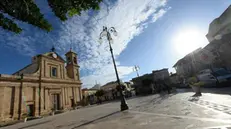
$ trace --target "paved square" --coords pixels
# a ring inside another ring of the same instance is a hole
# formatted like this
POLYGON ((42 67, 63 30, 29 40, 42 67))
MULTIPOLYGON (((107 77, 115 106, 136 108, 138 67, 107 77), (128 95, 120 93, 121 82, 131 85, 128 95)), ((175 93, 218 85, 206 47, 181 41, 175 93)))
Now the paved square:
POLYGON ((194 94, 191 92, 182 92, 175 94, 159 94, 141 97, 137 97, 130 99, 127 101, 130 108, 128 111, 120 112, 120 102, 113 102, 101 105, 97 105, 68 112, 61 114, 27 122, 5 127, 2 129, 102 129, 106 128, 113 129, 126 129, 130 128, 137 129, 204 129, 220 129, 231 128, 231 118, 230 111, 231 103, 228 102, 231 98, 229 95, 222 95, 216 94, 204 93, 202 97, 198 98, 189 97, 194 94), (210 99, 215 97, 225 101, 218 103, 219 100, 210 99))

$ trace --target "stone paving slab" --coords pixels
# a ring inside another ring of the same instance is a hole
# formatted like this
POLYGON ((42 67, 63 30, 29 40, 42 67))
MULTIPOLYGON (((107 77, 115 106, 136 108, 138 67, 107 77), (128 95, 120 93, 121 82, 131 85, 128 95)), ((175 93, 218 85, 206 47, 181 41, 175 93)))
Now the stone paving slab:
POLYGON ((201 117, 214 118, 231 119, 231 115, 230 114, 226 114, 223 112, 219 112, 212 110, 208 107, 204 107, 191 102, 190 99, 191 99, 190 94, 185 94, 184 93, 180 94, 164 95, 163 96, 155 98, 152 98, 148 99, 147 97, 146 103, 137 104, 136 106, 133 106, 131 110, 139 111, 141 112, 164 113, 170 115, 180 115, 197 117, 201 117))
POLYGON ((27 123, 20 123, 13 125, 1 128, 2 129, 56 129, 65 128, 69 129, 71 127, 76 125, 80 125, 93 120, 118 112, 120 110, 113 108, 115 109, 109 108, 103 108, 108 105, 106 103, 105 105, 101 105, 93 107, 88 108, 84 108, 67 112, 53 116, 51 116, 36 120, 25 122, 27 123))
POLYGON ((226 125, 225 127, 231 127, 231 121, 226 121, 215 119, 201 118, 193 117, 175 116, 167 115, 161 114, 163 115, 152 113, 138 112, 130 111, 126 111, 124 112, 118 113, 114 115, 83 126, 79 127, 80 126, 71 128, 74 129, 79 129, 77 128, 84 129, 101 129, 105 128, 118 129, 130 129, 128 128, 137 129, 193 129, 199 129, 204 128, 209 129, 215 127, 224 127, 224 125, 226 125))

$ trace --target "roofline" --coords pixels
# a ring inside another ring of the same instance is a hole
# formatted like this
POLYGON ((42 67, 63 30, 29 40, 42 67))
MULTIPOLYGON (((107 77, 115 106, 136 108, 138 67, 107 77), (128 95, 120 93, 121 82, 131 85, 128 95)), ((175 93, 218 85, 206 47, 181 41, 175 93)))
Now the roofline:
POLYGON ((205 49, 200 47, 198 48, 184 56, 184 57, 178 60, 173 66, 173 67, 177 67, 175 66, 178 65, 179 62, 188 56, 191 56, 189 55, 196 53, 194 52, 198 50, 202 50, 205 49))
MULTIPOLYGON (((231 5, 229 5, 228 8, 226 8, 224 12, 219 16, 213 20, 212 21, 209 25, 208 34, 207 32, 206 37, 209 35, 210 25, 215 21, 221 18, 229 9, 230 8, 231 10, 231 5)), ((218 32, 213 35, 213 36, 217 34, 218 32)), ((222 30, 222 29, 223 28, 219 29, 222 30)))
POLYGON ((73 53, 77 55, 78 54, 72 51, 68 51, 65 55, 67 55, 69 53, 73 53))
POLYGON ((225 14, 229 9, 230 8, 231 10, 231 5, 229 5, 228 8, 226 8, 224 12, 217 18, 219 18, 225 14))
MULTIPOLYGON (((65 63, 65 60, 61 58, 61 60, 56 60, 48 56, 46 56, 42 54, 36 56, 39 56, 44 57, 49 59, 53 59, 52 60, 60 62, 65 63)), ((57 54, 60 58, 62 56, 60 56, 57 54)))
POLYGON ((33 64, 29 64, 27 65, 21 69, 12 74, 13 75, 14 75, 23 70, 27 68, 33 64))
POLYGON ((152 73, 158 72, 166 70, 168 70, 168 68, 162 68, 164 69, 157 70, 153 70, 152 73))

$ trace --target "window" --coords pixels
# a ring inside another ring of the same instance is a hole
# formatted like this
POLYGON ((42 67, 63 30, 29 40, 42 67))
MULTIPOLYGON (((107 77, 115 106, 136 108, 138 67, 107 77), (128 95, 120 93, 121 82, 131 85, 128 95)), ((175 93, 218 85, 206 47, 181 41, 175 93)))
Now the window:
POLYGON ((55 77, 57 76, 57 68, 53 67, 52 68, 52 76, 55 77))
POLYGON ((67 64, 70 64, 71 62, 71 58, 69 57, 67 57, 67 64))
POLYGON ((67 61, 69 62, 70 61, 70 57, 67 57, 67 61))
POLYGON ((77 60, 75 56, 74 59, 74 63, 77 64, 77 60))
POLYGON ((76 69, 76 75, 78 80, 80 80, 79 71, 80 70, 76 69))

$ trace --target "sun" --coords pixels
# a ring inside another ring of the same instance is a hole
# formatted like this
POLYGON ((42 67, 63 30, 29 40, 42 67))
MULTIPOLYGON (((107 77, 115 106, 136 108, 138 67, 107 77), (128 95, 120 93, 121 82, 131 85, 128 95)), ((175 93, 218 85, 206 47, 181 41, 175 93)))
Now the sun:
POLYGON ((201 31, 194 29, 188 29, 186 30, 182 30, 178 33, 177 33, 173 39, 173 44, 175 45, 173 45, 177 53, 181 55, 185 55, 195 50, 200 47, 202 47, 206 45, 208 41, 206 40, 205 33, 204 35, 201 31))

